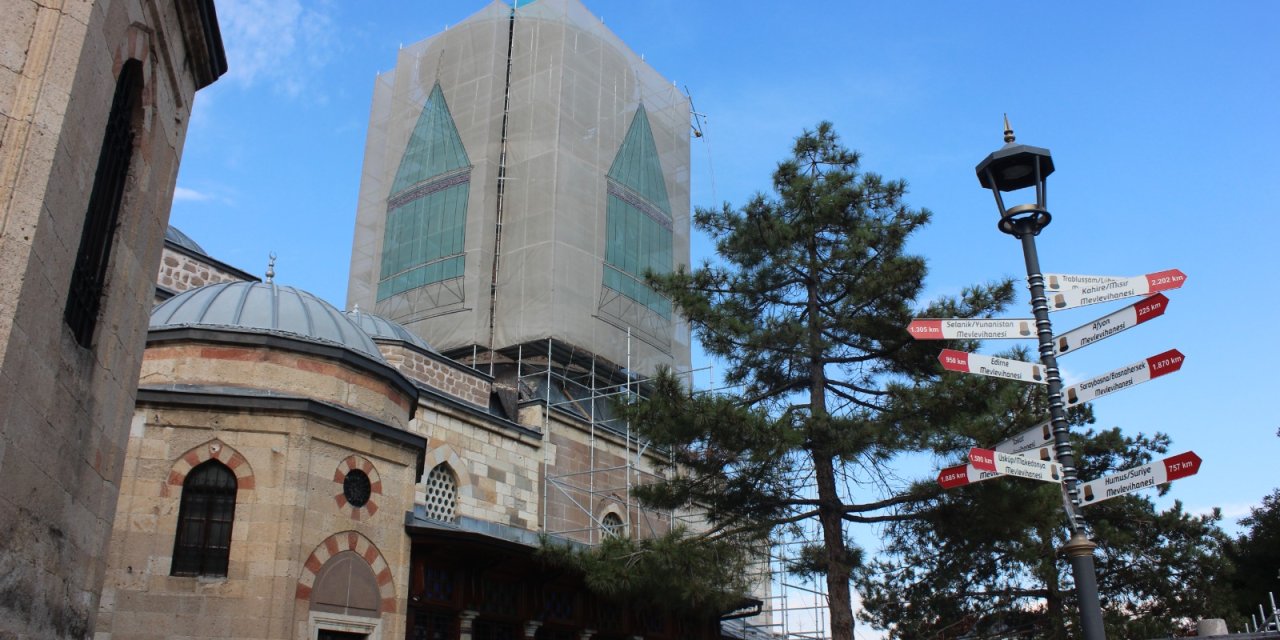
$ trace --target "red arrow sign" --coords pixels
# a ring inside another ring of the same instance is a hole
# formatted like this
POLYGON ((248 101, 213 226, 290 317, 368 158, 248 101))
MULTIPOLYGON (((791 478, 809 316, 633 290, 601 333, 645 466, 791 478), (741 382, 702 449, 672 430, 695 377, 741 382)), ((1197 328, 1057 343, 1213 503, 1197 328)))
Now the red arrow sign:
POLYGON ((1179 370, 1183 363, 1184 357, 1178 349, 1173 349, 1146 359, 1150 372, 1150 378, 1153 379, 1166 374, 1175 372, 1179 370))
POLYGON ((941 471, 936 479, 943 489, 950 489, 998 477, 1000 474, 993 472, 980 470, 969 464, 946 468, 941 471))
POLYGON ((944 368, 950 371, 969 372, 968 353, 950 349, 943 349, 939 356, 939 360, 944 368))
POLYGON ((1181 271, 1177 269, 1172 269, 1146 275, 1150 293, 1179 288, 1183 285, 1186 279, 1186 275, 1181 271))
POLYGON ((1136 324, 1140 324, 1152 318, 1162 315, 1166 309, 1169 301, 1167 297, 1158 293, 1132 306, 1136 317, 1136 324))
POLYGON ((1183 453, 1167 458, 1163 461, 1166 471, 1167 477, 1167 481, 1171 481, 1194 475, 1199 471, 1202 459, 1192 451, 1183 453))

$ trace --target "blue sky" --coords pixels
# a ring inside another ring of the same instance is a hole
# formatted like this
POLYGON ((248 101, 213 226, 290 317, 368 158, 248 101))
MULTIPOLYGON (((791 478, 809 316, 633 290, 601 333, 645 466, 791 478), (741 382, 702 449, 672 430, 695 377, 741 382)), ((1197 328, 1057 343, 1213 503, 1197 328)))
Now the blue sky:
MULTIPOLYGON (((690 90, 706 135, 692 142, 693 205, 739 204, 768 185, 770 172, 802 129, 830 119, 849 146, 863 152, 864 169, 910 182, 909 203, 933 210, 935 220, 910 246, 930 259, 929 295, 954 294, 967 284, 1023 275, 1019 243, 997 231, 993 198, 977 184, 972 167, 1001 144, 1001 114, 1008 113, 1021 142, 1050 148, 1057 167, 1047 189, 1054 221, 1038 238, 1042 265, 1049 272, 1129 276, 1178 267, 1189 276, 1164 316, 1062 360, 1069 381, 1091 377, 1175 347, 1187 356, 1182 371, 1096 401, 1099 426, 1171 434, 1174 453, 1193 449, 1205 460, 1199 475, 1176 483, 1170 495, 1196 511, 1221 506, 1231 522, 1280 484, 1280 419, 1273 410, 1276 346, 1265 338, 1280 320, 1276 298, 1280 125, 1280 53, 1275 34, 1280 4, 1268 2, 982 3, 934 2, 633 2, 586 0, 585 4, 662 74, 690 90)), ((217 5, 231 70, 221 81, 197 94, 171 221, 223 261, 262 275, 270 252, 278 254, 277 281, 298 286, 342 306, 373 77, 393 66, 397 49, 459 22, 484 6, 479 0, 390 0, 374 3, 283 0, 219 0, 217 5)), ((1055 328, 1062 332, 1125 305, 1116 303, 1054 314, 1055 328)), ((1028 316, 1025 294, 1007 317, 1028 316)), ((705 244, 694 244, 694 261, 705 255, 705 244)), ((1008 345, 987 344, 988 354, 1008 345)))

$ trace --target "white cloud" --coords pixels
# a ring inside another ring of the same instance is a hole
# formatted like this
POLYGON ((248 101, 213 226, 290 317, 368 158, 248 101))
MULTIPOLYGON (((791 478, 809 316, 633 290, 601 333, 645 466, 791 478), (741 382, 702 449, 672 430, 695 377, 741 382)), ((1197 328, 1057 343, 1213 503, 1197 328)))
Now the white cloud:
POLYGON ((208 194, 192 189, 180 186, 176 186, 174 193, 174 200, 178 201, 197 202, 210 200, 212 196, 208 194))
POLYGON ((223 0, 218 3, 219 21, 228 58, 228 78, 244 87, 249 87, 261 82, 270 83, 273 89, 291 96, 302 94, 314 72, 332 59, 337 41, 328 3, 309 3, 305 8, 299 0, 223 0))

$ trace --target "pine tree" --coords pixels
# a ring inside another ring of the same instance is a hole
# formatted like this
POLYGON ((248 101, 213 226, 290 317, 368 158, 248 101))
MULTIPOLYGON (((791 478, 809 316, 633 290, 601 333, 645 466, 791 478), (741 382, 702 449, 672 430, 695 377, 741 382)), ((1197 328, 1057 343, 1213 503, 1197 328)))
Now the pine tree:
MULTIPOLYGON (((884 555, 860 569, 858 582, 864 596, 862 618, 896 638, 1034 638, 1061 639, 1076 637, 1077 609, 1069 564, 1058 551, 1068 538, 1063 522, 1063 494, 1058 486, 1014 478, 997 478, 945 492, 936 501, 906 504, 902 519, 886 525, 884 555)), ((1230 564, 1224 554, 1228 539, 1219 526, 1220 514, 1196 516, 1185 513, 1180 504, 1159 512, 1145 495, 1129 495, 1090 505, 1082 512, 1098 546, 1096 568, 1108 637, 1151 638, 1185 635, 1199 617, 1221 617, 1230 602, 1230 564)), ((1010 382, 967 377, 951 380, 952 398, 978 394, 1003 398, 1003 417, 960 425, 934 444, 940 452, 951 446, 957 462, 969 445, 999 442, 1046 413, 1042 399, 1010 382)), ((1090 478, 1147 463, 1169 449, 1166 435, 1124 437, 1118 429, 1079 432, 1074 440, 1081 477, 1090 478)), ((1077 429, 1094 420, 1087 404, 1069 413, 1069 420, 1077 429)))
POLYGON ((1280 489, 1276 489, 1269 495, 1263 497, 1261 505, 1251 509, 1250 515, 1239 521, 1247 530, 1232 542, 1228 554, 1236 566, 1236 573, 1232 581, 1235 588, 1236 603, 1235 610, 1242 621, 1258 615, 1258 605, 1263 604, 1265 613, 1270 614, 1271 609, 1268 594, 1280 597, 1280 489))
MULTIPOLYGON (((631 407, 629 417, 645 438, 672 451, 673 480, 642 488, 641 499, 654 506, 672 508, 693 505, 706 512, 710 528, 702 538, 758 541, 794 523, 817 521, 823 543, 806 551, 803 569, 826 575, 833 640, 852 640, 854 622, 850 579, 862 553, 846 536, 846 523, 891 521, 896 506, 931 497, 936 487, 893 495, 854 495, 850 474, 859 469, 876 472, 898 453, 920 447, 942 423, 909 428, 886 416, 897 380, 937 378, 937 346, 914 343, 904 328, 915 315, 970 317, 993 314, 1013 297, 1010 282, 970 288, 959 299, 942 301, 925 310, 914 310, 927 271, 924 259, 904 252, 908 237, 928 223, 931 213, 905 205, 906 183, 859 171, 859 155, 843 147, 829 122, 797 137, 791 158, 779 164, 773 176, 773 196, 757 195, 741 208, 698 209, 694 224, 714 240, 719 262, 663 276, 649 275, 650 282, 678 305, 708 353, 726 362, 725 380, 737 393, 692 395, 669 375, 660 377, 650 398, 631 407)), ((963 414, 971 407, 957 407, 950 413, 963 414)))

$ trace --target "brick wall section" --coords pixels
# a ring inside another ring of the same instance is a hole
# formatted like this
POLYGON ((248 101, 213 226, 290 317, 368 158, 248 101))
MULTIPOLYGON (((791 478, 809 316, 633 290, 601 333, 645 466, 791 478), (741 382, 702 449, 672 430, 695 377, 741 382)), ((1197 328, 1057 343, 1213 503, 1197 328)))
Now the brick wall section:
POLYGON ((0 598, 0 635, 22 638, 85 638, 91 634, 101 586, 147 320, 183 142, 198 82, 192 73, 207 52, 186 47, 199 33, 199 16, 182 16, 194 29, 184 35, 178 12, 191 10, 192 1, 124 0, 102 1, 6 0, 0 3, 0 475, 10 482, 0 497, 0 571, 5 586, 0 598), (113 248, 97 332, 89 348, 81 348, 61 321, 117 75, 129 58, 142 62, 141 115, 113 248))
POLYGON ((398 345, 378 342, 379 349, 389 364, 401 371, 405 376, 431 388, 478 407, 487 407, 492 389, 492 383, 488 378, 469 369, 449 362, 442 356, 434 354, 425 355, 415 350, 398 345))
POLYGON ((163 251, 156 284, 177 293, 215 283, 243 281, 241 276, 220 269, 207 263, 166 247, 163 251))

